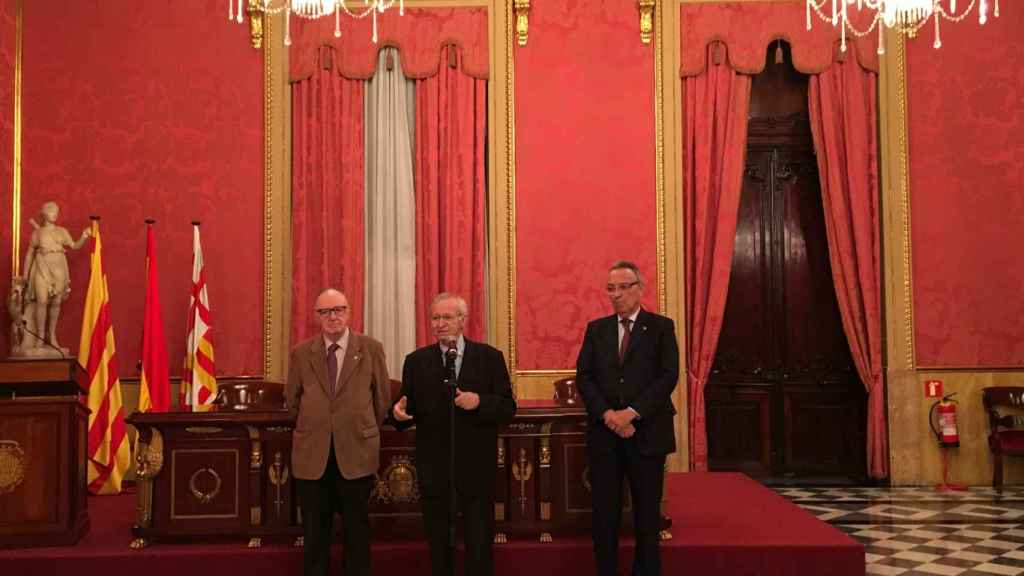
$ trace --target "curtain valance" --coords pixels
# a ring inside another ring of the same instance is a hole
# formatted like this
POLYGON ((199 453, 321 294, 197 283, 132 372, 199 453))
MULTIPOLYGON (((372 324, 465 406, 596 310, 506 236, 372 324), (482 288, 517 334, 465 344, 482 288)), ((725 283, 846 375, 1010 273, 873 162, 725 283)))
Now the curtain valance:
MULTIPOLYGON (((757 74, 764 69, 766 50, 771 42, 780 39, 787 41, 791 46, 794 67, 801 73, 816 74, 828 69, 836 59, 845 57, 839 53, 840 30, 822 21, 812 13, 813 27, 807 31, 805 5, 803 1, 789 2, 733 2, 685 3, 680 6, 681 56, 680 76, 687 77, 698 75, 704 70, 708 45, 717 41, 726 44, 730 68, 744 74, 757 74)), ((846 58, 856 58, 862 67, 874 72, 878 72, 877 31, 857 40, 848 33, 846 58)), ((867 28, 867 23, 855 23, 862 29, 867 28)))
POLYGON ((372 41, 373 26, 371 18, 356 20, 342 15, 340 39, 334 37, 335 21, 332 16, 313 21, 292 22, 289 81, 296 82, 309 78, 316 67, 330 68, 349 79, 369 79, 374 75, 380 50, 389 45, 400 49, 402 69, 406 77, 420 79, 437 75, 440 63, 442 48, 447 45, 457 45, 462 53, 461 64, 463 73, 478 79, 487 79, 489 72, 488 20, 487 8, 406 8, 404 16, 399 16, 396 7, 378 17, 378 43, 372 41), (320 50, 324 46, 329 46, 334 50, 320 50))

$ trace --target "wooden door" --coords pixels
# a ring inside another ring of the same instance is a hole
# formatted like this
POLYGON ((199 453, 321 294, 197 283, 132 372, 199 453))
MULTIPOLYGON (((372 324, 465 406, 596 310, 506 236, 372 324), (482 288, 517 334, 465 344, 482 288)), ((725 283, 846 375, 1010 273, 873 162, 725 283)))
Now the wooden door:
POLYGON ((796 72, 790 63, 787 46, 783 45, 781 63, 775 62, 775 45, 769 51, 765 71, 753 79, 747 153, 727 303, 716 358, 705 394, 710 469, 735 470, 763 478, 837 477, 860 478, 865 476, 866 393, 854 369, 840 319, 830 267, 822 200, 807 110, 807 77, 796 72))

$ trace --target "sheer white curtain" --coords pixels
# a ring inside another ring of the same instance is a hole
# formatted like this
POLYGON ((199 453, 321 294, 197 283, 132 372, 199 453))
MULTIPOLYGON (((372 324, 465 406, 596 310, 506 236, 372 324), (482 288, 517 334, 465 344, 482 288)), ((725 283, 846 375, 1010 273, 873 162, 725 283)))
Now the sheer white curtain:
POLYGON ((415 84, 402 74, 398 50, 388 47, 380 51, 376 74, 368 83, 366 93, 366 198, 365 211, 366 249, 365 332, 383 343, 391 378, 400 379, 404 356, 415 348, 415 204, 413 170, 414 119, 415 84))

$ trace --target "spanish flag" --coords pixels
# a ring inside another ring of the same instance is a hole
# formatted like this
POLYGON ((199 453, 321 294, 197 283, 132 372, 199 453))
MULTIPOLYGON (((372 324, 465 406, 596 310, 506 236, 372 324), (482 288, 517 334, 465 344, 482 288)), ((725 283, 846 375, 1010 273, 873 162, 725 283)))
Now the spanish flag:
POLYGON ((215 375, 214 350, 212 332, 212 316, 207 294, 205 270, 200 238, 199 222, 193 222, 193 266, 187 322, 188 332, 186 346, 185 366, 182 385, 182 404, 192 406, 192 411, 204 411, 210 409, 217 394, 217 385, 215 375))
POLYGON ((130 451, 123 414, 121 390, 117 372, 114 335, 111 319, 111 310, 106 277, 102 265, 102 249, 98 218, 94 218, 92 224, 93 249, 91 254, 90 275, 83 316, 78 361, 85 369, 88 376, 89 386, 87 405, 89 410, 87 453, 88 463, 88 490, 95 494, 115 494, 120 492, 122 479, 129 466, 130 451))
POLYGON ((142 337, 141 380, 139 403, 139 412, 167 412, 170 402, 170 392, 167 347, 164 331, 160 301, 153 220, 147 220, 146 277, 146 290, 143 333, 142 337))

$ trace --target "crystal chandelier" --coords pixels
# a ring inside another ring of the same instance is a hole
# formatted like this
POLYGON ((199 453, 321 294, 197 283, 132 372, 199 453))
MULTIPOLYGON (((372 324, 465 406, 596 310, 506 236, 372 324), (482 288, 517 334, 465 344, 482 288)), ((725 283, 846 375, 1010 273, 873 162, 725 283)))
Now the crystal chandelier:
POLYGON ((351 2, 344 0, 229 0, 229 21, 234 20, 243 23, 243 3, 248 5, 247 9, 251 18, 253 13, 260 13, 266 15, 275 15, 285 12, 286 32, 284 42, 286 46, 291 46, 290 21, 293 16, 312 20, 333 15, 335 20, 334 37, 341 38, 340 15, 344 13, 355 19, 362 19, 368 16, 372 18, 373 27, 372 38, 374 43, 378 42, 377 29, 377 16, 392 7, 397 2, 399 6, 399 15, 404 15, 404 0, 366 0, 351 2), (349 4, 357 4, 350 8, 349 4))
MULTIPOLYGON (((932 19, 936 36, 932 47, 941 48, 940 21, 944 19, 956 23, 966 18, 978 6, 979 24, 984 25, 987 21, 990 8, 992 4, 994 17, 999 17, 999 0, 960 0, 958 9, 958 0, 806 0, 806 26, 810 31, 812 23, 812 10, 822 20, 841 28, 841 50, 846 51, 846 36, 848 32, 858 38, 868 35, 882 24, 912 38, 932 19), (869 16, 862 18, 855 16, 862 11, 869 11, 869 16), (826 9, 826 4, 831 4, 830 14, 826 9), (854 23, 859 23, 860 29, 854 23)), ((879 29, 877 53, 884 54, 884 35, 879 29)))

